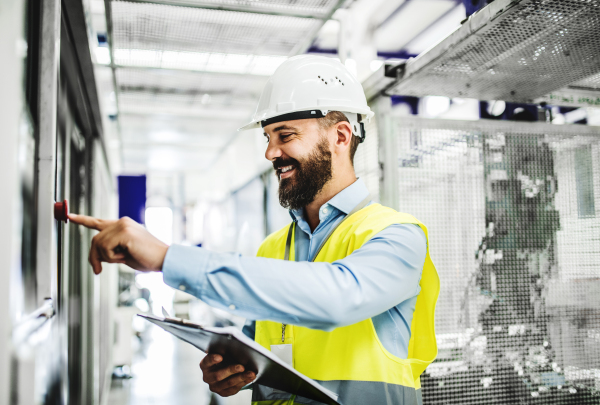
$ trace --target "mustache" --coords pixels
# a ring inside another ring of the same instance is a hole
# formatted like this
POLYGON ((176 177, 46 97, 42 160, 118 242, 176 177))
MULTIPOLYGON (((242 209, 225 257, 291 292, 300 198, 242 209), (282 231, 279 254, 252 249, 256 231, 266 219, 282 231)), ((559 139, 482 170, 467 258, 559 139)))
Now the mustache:
POLYGON ((275 158, 275 160, 273 160, 273 167, 276 171, 284 167, 292 165, 296 167, 299 167, 299 163, 296 159, 290 158, 275 158))

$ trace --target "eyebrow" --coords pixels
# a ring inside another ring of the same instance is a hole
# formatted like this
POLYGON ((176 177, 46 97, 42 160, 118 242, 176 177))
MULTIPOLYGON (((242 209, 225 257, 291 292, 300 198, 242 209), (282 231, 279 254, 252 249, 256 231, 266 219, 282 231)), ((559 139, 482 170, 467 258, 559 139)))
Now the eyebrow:
POLYGON ((272 131, 274 132, 278 132, 282 130, 287 130, 298 131, 298 129, 294 127, 286 125, 282 125, 282 126, 277 127, 272 131))
MULTIPOLYGON (((289 130, 293 131, 298 132, 298 129, 295 127, 290 126, 286 125, 284 125, 274 128, 273 132, 278 132, 284 130, 289 130)), ((262 132, 265 137, 267 137, 269 136, 266 132, 262 132)))

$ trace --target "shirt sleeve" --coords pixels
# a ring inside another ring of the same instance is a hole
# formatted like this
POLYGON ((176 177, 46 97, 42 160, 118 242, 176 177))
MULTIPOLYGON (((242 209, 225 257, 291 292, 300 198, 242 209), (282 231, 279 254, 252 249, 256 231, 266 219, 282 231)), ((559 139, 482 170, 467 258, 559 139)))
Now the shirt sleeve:
POLYGON ((192 294, 210 305, 252 320, 268 320, 328 331, 375 316, 418 294, 420 290, 419 284, 427 250, 427 241, 421 228, 412 224, 395 224, 383 230, 346 258, 331 263, 295 262, 212 252, 202 248, 174 245, 169 248, 163 266, 163 276, 166 284, 192 294))

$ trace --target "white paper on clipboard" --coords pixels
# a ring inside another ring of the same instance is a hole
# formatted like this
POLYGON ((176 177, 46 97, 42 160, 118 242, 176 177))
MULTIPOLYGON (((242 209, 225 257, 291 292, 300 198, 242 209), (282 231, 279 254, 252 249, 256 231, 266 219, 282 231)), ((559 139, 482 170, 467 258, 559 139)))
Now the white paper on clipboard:
POLYGON ((171 318, 160 318, 148 315, 138 315, 159 326, 168 332, 206 353, 212 353, 221 354, 226 361, 231 364, 241 364, 248 370, 254 371, 257 376, 254 382, 268 387, 318 401, 328 405, 341 405, 337 401, 337 395, 294 369, 268 350, 245 335, 239 330, 233 327, 217 328, 204 327, 186 320, 171 318))

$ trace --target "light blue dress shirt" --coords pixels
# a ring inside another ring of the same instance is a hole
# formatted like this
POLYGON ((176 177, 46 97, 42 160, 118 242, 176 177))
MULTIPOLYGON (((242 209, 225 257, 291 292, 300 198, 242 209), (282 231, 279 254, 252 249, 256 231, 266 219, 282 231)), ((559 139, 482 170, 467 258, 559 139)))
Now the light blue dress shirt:
MULTIPOLYGON (((310 262, 327 233, 369 194, 362 180, 358 180, 340 192, 320 208, 319 215, 320 223, 312 233, 303 215, 303 210, 289 212, 297 223, 295 235, 295 262, 212 252, 202 248, 174 245, 169 248, 163 264, 163 276, 166 284, 192 294, 210 305, 252 320, 268 320, 328 331, 369 318, 373 320, 378 337, 387 350, 398 357, 406 358, 414 309, 420 289, 419 284, 427 250, 427 241, 420 227, 410 224, 392 225, 377 234, 360 248, 345 258, 332 263, 310 262)), ((253 337, 254 326, 250 323, 243 331, 253 337)))

